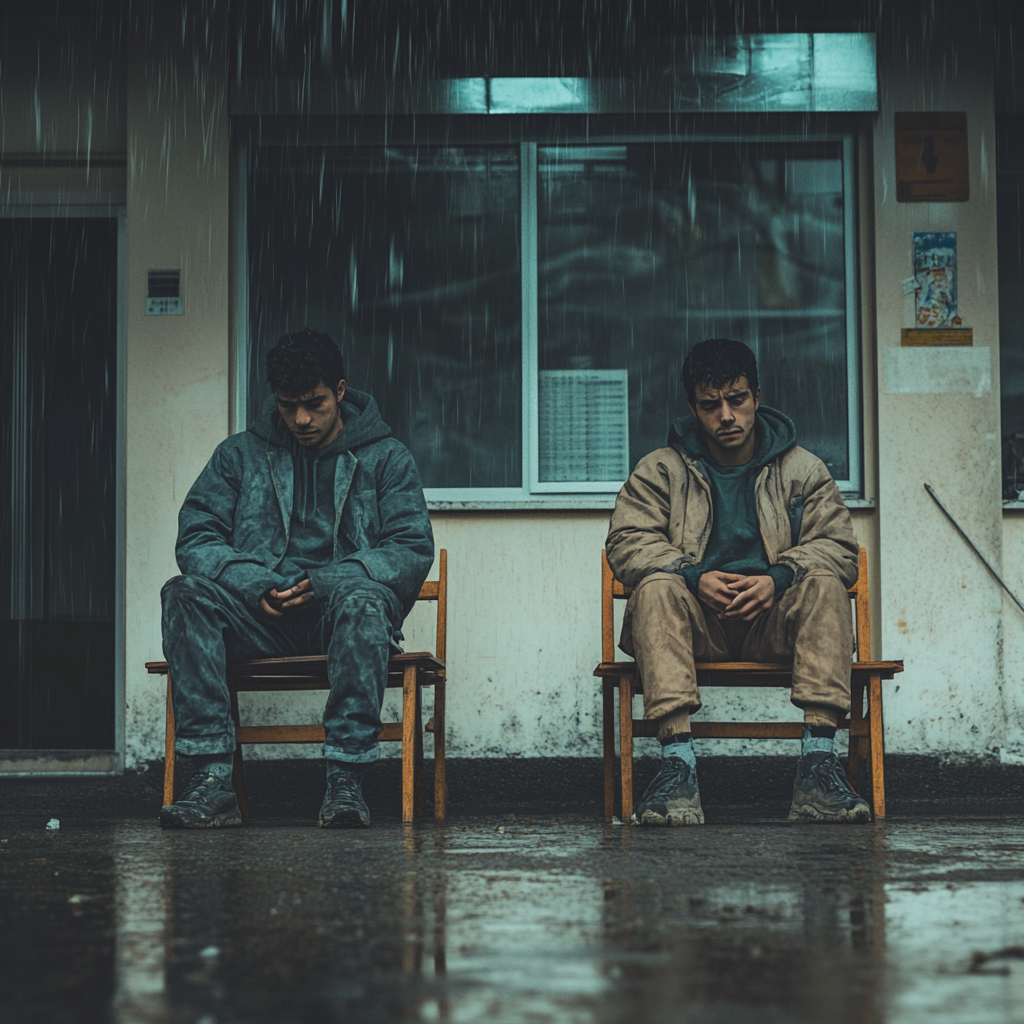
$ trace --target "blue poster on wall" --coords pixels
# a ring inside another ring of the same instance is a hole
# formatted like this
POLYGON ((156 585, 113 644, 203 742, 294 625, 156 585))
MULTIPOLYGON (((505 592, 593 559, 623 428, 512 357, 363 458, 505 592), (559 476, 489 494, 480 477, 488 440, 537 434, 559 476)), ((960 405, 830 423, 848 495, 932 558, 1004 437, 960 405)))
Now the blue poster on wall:
POLYGON ((915 325, 920 328, 946 328, 960 326, 961 321, 958 312, 956 269, 957 265, 956 232, 914 232, 914 272, 916 280, 915 301, 915 325))

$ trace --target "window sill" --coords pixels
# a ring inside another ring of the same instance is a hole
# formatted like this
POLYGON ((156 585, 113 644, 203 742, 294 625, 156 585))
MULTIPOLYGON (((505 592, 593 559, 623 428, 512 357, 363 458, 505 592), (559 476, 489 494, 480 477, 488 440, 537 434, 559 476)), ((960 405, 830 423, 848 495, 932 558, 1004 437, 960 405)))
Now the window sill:
MULTIPOLYGON (((539 512, 562 511, 612 511, 616 495, 587 495, 583 496, 558 496, 540 497, 529 500, 427 500, 428 511, 435 512, 492 511, 535 511, 539 512)), ((851 509, 875 509, 875 500, 856 497, 845 497, 846 506, 851 509)), ((1024 502, 1017 506, 1024 509, 1024 502)))
POLYGON ((584 496, 559 496, 543 497, 527 500, 455 500, 451 501, 437 500, 427 500, 428 510, 441 512, 482 511, 577 511, 598 510, 609 511, 614 508, 616 495, 588 495, 584 496))
POLYGON ((1002 504, 1003 510, 1024 510, 1024 501, 1018 500, 1003 500, 1002 504))

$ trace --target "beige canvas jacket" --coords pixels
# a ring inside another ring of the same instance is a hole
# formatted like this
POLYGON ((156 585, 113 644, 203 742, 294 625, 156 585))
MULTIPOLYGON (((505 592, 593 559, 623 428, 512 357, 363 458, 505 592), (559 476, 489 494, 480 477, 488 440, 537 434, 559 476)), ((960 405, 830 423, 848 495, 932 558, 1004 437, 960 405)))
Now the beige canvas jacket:
MULTIPOLYGON (((618 495, 606 543, 608 561, 615 578, 632 589, 651 572, 680 572, 685 565, 701 563, 712 527, 711 491, 695 460, 674 446, 656 450, 641 460, 618 495)), ((850 514, 834 481, 821 459, 796 445, 766 464, 756 479, 756 501, 760 529, 770 565, 788 565, 794 572, 793 586, 799 583, 810 569, 832 572, 849 588, 858 576, 858 549, 850 514)))

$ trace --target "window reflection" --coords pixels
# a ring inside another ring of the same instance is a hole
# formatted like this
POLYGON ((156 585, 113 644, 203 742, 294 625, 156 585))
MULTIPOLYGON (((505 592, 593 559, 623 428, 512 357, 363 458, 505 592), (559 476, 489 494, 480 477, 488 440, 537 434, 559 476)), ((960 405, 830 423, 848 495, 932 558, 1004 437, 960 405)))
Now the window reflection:
POLYGON ((262 371, 264 355, 280 334, 307 325, 323 328, 342 345, 350 385, 371 392, 395 435, 412 449, 425 487, 521 487, 521 365, 520 202, 517 148, 366 147, 345 149, 258 150, 252 171, 248 213, 252 354, 249 385, 250 417, 269 394, 262 371))
MULTIPOLYGON (((758 355, 764 401, 787 412, 796 422, 800 442, 821 457, 837 480, 849 479, 846 302, 842 149, 840 142, 788 146, 738 143, 631 143, 623 145, 541 147, 538 152, 539 372, 575 369, 584 389, 588 372, 615 370, 628 372, 627 422, 630 467, 647 452, 664 445, 671 419, 686 412, 686 398, 678 378, 685 351, 702 338, 728 336, 748 343, 758 355)), ((590 431, 612 450, 619 433, 611 422, 622 418, 623 410, 614 409, 606 429, 590 431)), ((581 464, 571 479, 590 480, 581 464)), ((543 402, 539 435, 545 438, 543 402)))

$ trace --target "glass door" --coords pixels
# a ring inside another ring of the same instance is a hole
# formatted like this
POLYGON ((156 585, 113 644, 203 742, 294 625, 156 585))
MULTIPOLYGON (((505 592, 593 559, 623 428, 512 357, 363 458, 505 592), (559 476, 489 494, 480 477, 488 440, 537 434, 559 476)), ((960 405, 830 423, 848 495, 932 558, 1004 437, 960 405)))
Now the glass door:
POLYGON ((117 218, 0 218, 0 634, 0 750, 111 750, 115 745, 115 611, 117 399, 117 218))

